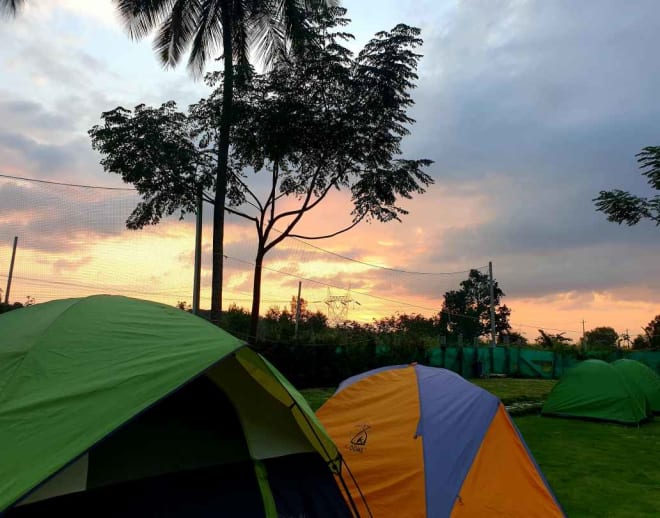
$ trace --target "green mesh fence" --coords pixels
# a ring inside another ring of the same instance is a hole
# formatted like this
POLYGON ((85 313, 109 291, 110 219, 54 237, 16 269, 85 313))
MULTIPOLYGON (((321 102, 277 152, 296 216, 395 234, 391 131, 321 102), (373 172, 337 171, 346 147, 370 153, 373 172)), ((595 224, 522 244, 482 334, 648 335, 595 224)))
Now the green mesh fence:
POLYGON ((566 370, 587 358, 597 358, 609 362, 622 358, 627 358, 639 361, 648 366, 660 375, 660 351, 591 351, 578 355, 574 352, 553 351, 529 348, 499 346, 492 349, 488 347, 458 347, 436 348, 429 351, 428 356, 428 363, 432 366, 449 369, 466 377, 476 377, 482 375, 495 375, 499 374, 514 377, 548 379, 559 378, 566 370))

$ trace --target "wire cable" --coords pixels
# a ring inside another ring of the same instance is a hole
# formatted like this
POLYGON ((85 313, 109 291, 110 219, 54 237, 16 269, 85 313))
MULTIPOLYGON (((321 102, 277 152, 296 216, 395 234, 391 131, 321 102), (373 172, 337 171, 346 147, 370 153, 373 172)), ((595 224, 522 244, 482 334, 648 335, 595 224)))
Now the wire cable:
MULTIPOLYGON (((451 272, 426 272, 412 271, 388 267, 366 262, 337 253, 307 242, 299 238, 293 237, 289 237, 287 238, 301 243, 305 245, 333 256, 370 267, 389 271, 399 273, 415 275, 431 275, 446 276, 470 273, 471 270, 481 270, 487 268, 487 265, 474 268, 467 270, 451 272)), ((283 234, 284 233, 274 228, 272 229, 279 234, 283 234)))
POLYGON ((137 192, 137 190, 133 188, 112 187, 98 186, 94 186, 90 185, 69 183, 23 177, 4 174, 0 173, 0 177, 9 179, 25 181, 46 184, 80 188, 93 189, 117 191, 124 191, 137 192))

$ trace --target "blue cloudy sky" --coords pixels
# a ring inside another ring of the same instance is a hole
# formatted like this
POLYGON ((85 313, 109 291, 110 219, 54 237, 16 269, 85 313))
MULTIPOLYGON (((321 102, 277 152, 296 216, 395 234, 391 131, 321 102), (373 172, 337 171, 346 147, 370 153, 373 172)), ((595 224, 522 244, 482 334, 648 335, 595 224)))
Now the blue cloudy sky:
MULTIPOLYGON (((633 157, 643 146, 660 144, 659 115, 660 68, 655 63, 659 2, 502 0, 411 1, 345 0, 357 51, 374 33, 401 22, 420 27, 425 43, 412 116, 418 120, 404 146, 406 156, 433 158, 431 172, 437 183, 427 194, 406 204, 411 213, 401 224, 373 225, 319 245, 352 257, 392 267, 421 271, 455 271, 492 262, 520 330, 535 337, 535 326, 565 329, 574 337, 584 317, 588 328, 606 324, 636 334, 660 309, 660 230, 647 222, 631 229, 610 223, 594 210, 592 199, 601 189, 618 187, 648 194, 633 157)), ((85 134, 105 110, 144 102, 154 104, 174 98, 182 107, 206 95, 206 87, 189 76, 184 68, 163 71, 147 42, 131 42, 121 28, 110 0, 34 0, 16 20, 0 20, 0 173, 28 177, 97 185, 120 186, 119 179, 103 172, 85 134)), ((445 278, 430 283, 427 276, 394 277, 381 270, 322 267, 329 259, 298 246, 273 255, 273 265, 306 258, 316 269, 298 271, 330 282, 430 308, 439 308, 443 291, 451 286, 445 278)), ((51 242, 34 237, 34 251, 57 261, 68 263, 70 275, 94 261, 68 241, 51 242)), ((0 183, 0 219, 6 223, 0 255, 14 232, 8 210, 18 215, 21 186, 0 183)), ((237 222, 230 230, 228 250, 236 256, 249 259, 254 255, 248 231, 237 222)), ((92 239, 104 240, 122 233, 96 212, 76 226, 87 226, 92 239)), ((236 268, 227 281, 240 293, 250 292, 249 266, 236 268)), ((337 200, 306 224, 319 229, 344 206, 337 200)), ((289 298, 296 280, 278 284, 274 278, 270 297, 289 298)), ((68 228, 62 218, 53 218, 48 228, 43 217, 32 230, 68 228)), ((99 201, 85 198, 78 208, 81 214, 99 201)), ((414 308, 392 305, 379 311, 406 311, 414 308)))

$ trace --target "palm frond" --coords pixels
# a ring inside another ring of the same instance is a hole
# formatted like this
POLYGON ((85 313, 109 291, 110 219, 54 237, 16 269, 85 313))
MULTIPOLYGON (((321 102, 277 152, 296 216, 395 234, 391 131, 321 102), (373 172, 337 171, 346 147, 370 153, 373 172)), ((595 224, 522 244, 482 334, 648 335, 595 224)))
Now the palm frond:
POLYGON ((250 16, 250 7, 254 0, 247 2, 244 0, 234 0, 232 8, 232 41, 233 59, 239 66, 244 67, 248 65, 249 61, 250 41, 248 24, 246 23, 250 16))
POLYGON ((252 13, 249 22, 249 47, 253 49, 256 57, 267 70, 286 53, 287 41, 285 29, 283 26, 283 12, 280 4, 279 8, 271 10, 260 10, 252 13))
MULTIPOLYGON (((231 31, 232 58, 237 65, 248 69, 252 49, 260 62, 267 68, 285 58, 292 43, 296 49, 310 40, 312 33, 310 29, 309 17, 314 13, 323 13, 339 4, 338 0, 113 0, 130 36, 139 40, 157 30, 153 47, 165 66, 175 66, 190 47, 188 67, 194 76, 199 77, 212 53, 222 48, 223 31, 224 23, 231 31)), ((12 12, 26 0, 0 0, 0 10, 12 12)))
POLYGON ((222 21, 222 6, 224 2, 221 0, 203 0, 196 34, 193 40, 187 66, 193 76, 198 77, 203 74, 205 64, 212 51, 217 49, 222 48, 223 26, 222 21))
POLYGON ((164 65, 173 67, 178 64, 183 54, 189 45, 197 29, 201 12, 201 2, 198 0, 176 0, 169 14, 165 20, 160 26, 157 34, 154 40, 154 49, 159 56, 164 65))
POLYGON ((125 29, 132 39, 140 39, 147 36, 166 19, 176 0, 113 0, 124 24, 125 29))
POLYGON ((0 16, 15 16, 20 9, 25 5, 25 0, 0 0, 0 16))

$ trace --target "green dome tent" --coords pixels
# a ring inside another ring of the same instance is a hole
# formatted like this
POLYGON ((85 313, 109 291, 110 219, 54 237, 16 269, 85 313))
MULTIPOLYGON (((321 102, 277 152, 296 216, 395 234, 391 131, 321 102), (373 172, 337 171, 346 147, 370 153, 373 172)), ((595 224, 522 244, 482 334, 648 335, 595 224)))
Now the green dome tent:
POLYGON ((94 516, 276 516, 281 515, 350 516, 350 511, 335 482, 333 472, 341 473, 341 461, 335 446, 303 398, 273 366, 234 337, 206 321, 181 310, 161 304, 122 297, 101 295, 84 298, 52 301, 0 315, 0 513, 8 517, 57 515, 94 516))
POLYGON ((660 413, 660 377, 651 369, 642 363, 635 360, 627 359, 620 359, 611 364, 617 369, 630 385, 634 385, 644 393, 650 406, 651 411, 655 413, 660 413))
POLYGON ((647 405, 645 396, 637 386, 629 384, 621 373, 611 365, 601 360, 590 359, 582 362, 568 370, 561 378, 550 393, 542 409, 542 415, 596 419, 631 424, 637 424, 651 415, 647 405))

